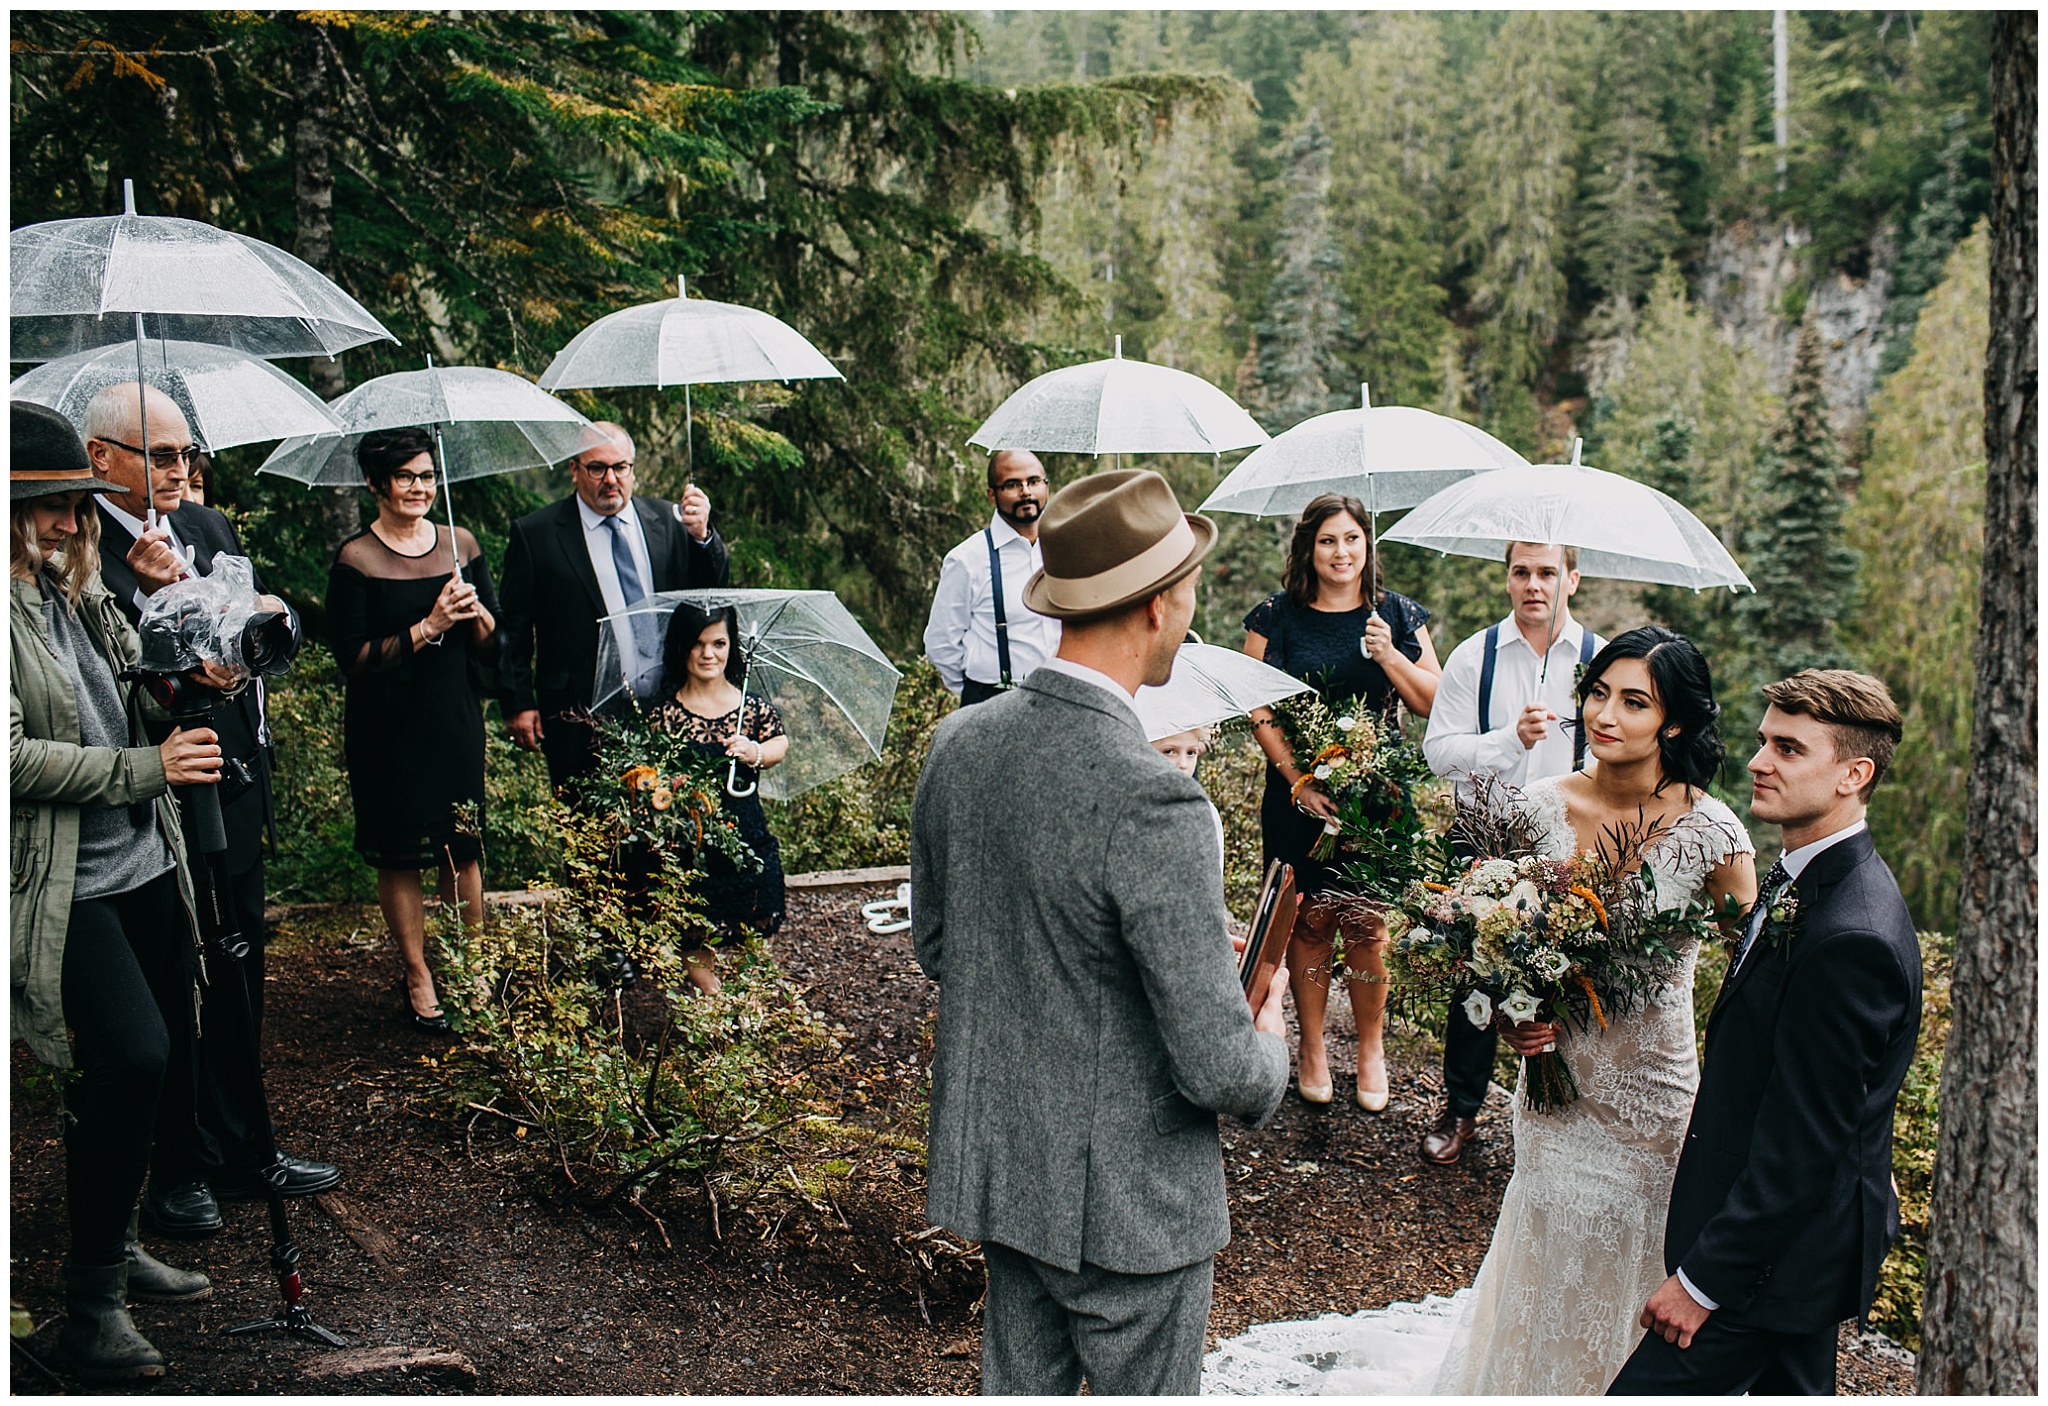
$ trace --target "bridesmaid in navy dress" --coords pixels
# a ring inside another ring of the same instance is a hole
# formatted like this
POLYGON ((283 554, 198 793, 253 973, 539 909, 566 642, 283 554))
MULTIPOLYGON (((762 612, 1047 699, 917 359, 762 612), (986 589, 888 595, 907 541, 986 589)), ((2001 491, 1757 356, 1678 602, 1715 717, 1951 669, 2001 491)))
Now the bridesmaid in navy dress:
MULTIPOLYGON (((1417 602, 1380 587, 1377 556, 1364 507, 1356 498, 1328 493, 1308 503, 1289 540, 1283 590, 1264 600, 1247 615, 1244 651, 1312 685, 1332 710, 1362 710, 1378 719, 1396 719, 1400 705, 1425 718, 1433 705, 1441 668, 1426 626, 1431 614, 1417 602)), ((1304 899, 1288 959, 1300 1033, 1296 1087, 1306 1102, 1329 1103, 1334 1093, 1324 1035, 1337 917, 1332 907, 1312 900, 1338 882, 1332 867, 1309 858, 1309 850, 1336 809, 1330 797, 1313 781, 1294 792, 1302 774, 1289 739, 1270 709, 1253 711, 1254 735, 1269 760, 1260 814, 1267 862, 1277 857, 1293 866, 1304 899)), ((1370 1113, 1385 1109, 1389 1087, 1382 1043, 1385 1005, 1384 925, 1374 921, 1363 932, 1347 933, 1346 976, 1358 1032, 1357 1103, 1370 1113)))

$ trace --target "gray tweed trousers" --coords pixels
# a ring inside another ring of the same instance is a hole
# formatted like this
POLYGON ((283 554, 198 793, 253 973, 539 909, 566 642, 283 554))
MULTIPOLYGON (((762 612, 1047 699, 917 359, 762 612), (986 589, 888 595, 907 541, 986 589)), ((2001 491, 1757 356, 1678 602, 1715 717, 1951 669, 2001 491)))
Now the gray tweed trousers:
POLYGON ((1213 1285, 1213 1255, 1172 1271, 1150 1274, 1121 1273, 1085 1263, 1071 1273, 994 1242, 983 1242, 989 1285, 984 1314, 981 1392, 985 1395, 1075 1395, 1085 1377, 1092 1395, 1198 1395, 1213 1285))

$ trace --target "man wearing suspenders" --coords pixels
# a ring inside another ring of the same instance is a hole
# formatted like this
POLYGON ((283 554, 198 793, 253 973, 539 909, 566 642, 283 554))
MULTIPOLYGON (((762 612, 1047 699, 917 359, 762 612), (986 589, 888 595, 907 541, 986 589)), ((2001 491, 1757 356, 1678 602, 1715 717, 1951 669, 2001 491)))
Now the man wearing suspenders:
POLYGON ((1060 623, 1030 611, 1021 598, 1025 584, 1042 565, 1038 540, 1038 521, 1049 493, 1042 463, 1030 451, 1004 450, 993 455, 988 470, 988 496, 995 510, 989 526, 959 544, 945 556, 924 639, 925 651, 947 688, 960 696, 963 705, 978 703, 1016 685, 1055 653, 1060 643, 1060 623))
MULTIPOLYGON (((1424 753, 1435 774, 1454 779, 1462 796, 1471 790, 1470 778, 1484 775, 1513 788, 1580 768, 1585 762, 1584 739, 1577 725, 1577 674, 1605 642, 1573 620, 1568 604, 1580 581, 1575 547, 1511 542, 1505 555, 1511 615, 1463 641, 1446 661, 1424 741, 1424 753)), ((1444 1041, 1445 1108, 1420 1146, 1423 1159, 1441 1165, 1455 1164, 1472 1135, 1493 1068, 1496 1042, 1494 1031, 1475 1029, 1452 1004, 1444 1041)))

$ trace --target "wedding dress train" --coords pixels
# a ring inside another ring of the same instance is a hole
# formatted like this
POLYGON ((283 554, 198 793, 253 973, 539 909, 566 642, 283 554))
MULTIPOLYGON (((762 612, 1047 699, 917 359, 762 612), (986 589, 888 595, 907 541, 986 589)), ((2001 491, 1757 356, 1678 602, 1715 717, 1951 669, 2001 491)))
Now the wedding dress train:
MULTIPOLYGON (((1515 1164, 1488 1253, 1473 1285, 1454 1296, 1302 1322, 1263 1325, 1219 1345, 1205 1361, 1203 1390, 1219 1394, 1364 1394, 1549 1395, 1602 1393, 1641 1338, 1636 1315, 1665 1276, 1662 1241, 1670 1187, 1698 1081, 1692 998, 1695 950, 1687 950, 1675 979, 1626 1015, 1583 1033, 1567 1031, 1559 1042, 1581 1096, 1555 1115, 1531 1111, 1518 1087, 1513 1122, 1515 1164)), ((1754 853, 1745 831, 1725 804, 1704 796, 1643 855, 1662 907, 1673 907, 1696 896, 1712 867, 1730 852, 1754 853)), ((1541 852, 1569 859, 1577 844, 1558 782, 1533 783, 1519 800, 1536 821, 1541 852)))

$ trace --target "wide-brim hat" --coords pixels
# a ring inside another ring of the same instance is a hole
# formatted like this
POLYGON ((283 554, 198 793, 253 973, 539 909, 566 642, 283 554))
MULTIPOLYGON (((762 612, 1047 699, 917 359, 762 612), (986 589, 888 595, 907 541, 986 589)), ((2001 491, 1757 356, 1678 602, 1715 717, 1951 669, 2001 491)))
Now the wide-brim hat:
POLYGON ((29 401, 11 400, 10 476, 12 501, 83 491, 123 494, 124 487, 95 477, 81 438, 69 420, 55 410, 29 401))
POLYGON ((1183 512, 1168 482, 1154 471, 1125 470, 1094 474, 1062 489, 1047 504, 1038 533, 1044 567, 1033 574, 1023 590, 1024 603, 1036 613, 1058 619, 1080 619, 1108 613, 1139 602, 1173 585, 1194 570, 1216 542, 1217 528, 1210 518, 1183 512))

